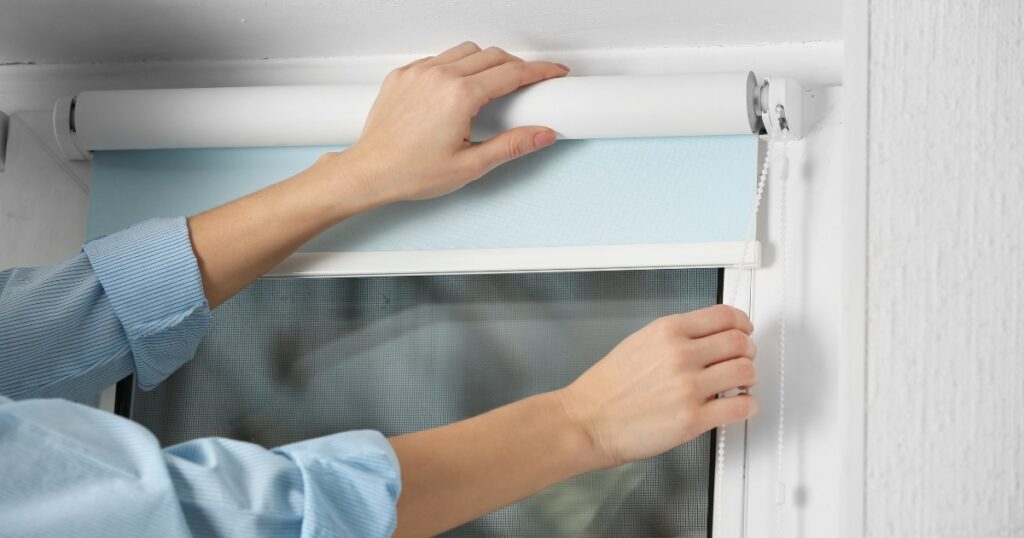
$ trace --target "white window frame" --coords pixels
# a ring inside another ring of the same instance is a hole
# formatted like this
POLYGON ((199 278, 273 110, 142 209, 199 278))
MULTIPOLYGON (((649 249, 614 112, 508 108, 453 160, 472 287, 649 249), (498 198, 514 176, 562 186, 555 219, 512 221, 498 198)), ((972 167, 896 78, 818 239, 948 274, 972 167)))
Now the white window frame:
MULTIPOLYGON (((574 271, 597 271, 627 269, 691 269, 704 268, 723 269, 723 302, 751 313, 755 290, 755 270, 761 266, 761 242, 733 242, 501 249, 386 252, 314 252, 293 254, 265 277, 348 277, 574 271), (734 285, 737 291, 735 304, 730 301, 734 285)), ((722 476, 714 476, 714 496, 708 505, 721 511, 713 514, 713 538, 738 538, 746 536, 747 496, 747 426, 745 422, 725 427, 725 463, 722 476)))
POLYGON ((723 488, 714 528, 713 538, 744 538, 776 535, 778 379, 779 324, 783 310, 783 284, 786 290, 786 419, 782 478, 785 500, 782 510, 782 536, 861 536, 863 487, 863 353, 864 181, 849 169, 863 164, 856 154, 835 158, 836 153, 850 151, 850 138, 858 136, 847 118, 861 111, 857 94, 842 88, 815 89, 804 95, 806 137, 789 148, 789 175, 784 184, 787 204, 788 273, 783 280, 781 228, 781 186, 775 174, 770 177, 758 222, 762 266, 748 278, 748 270, 725 269, 724 300, 730 302, 733 280, 741 283, 734 305, 749 312, 754 325, 760 383, 751 391, 759 397, 760 411, 749 423, 726 427, 725 479, 715 485, 723 488))
POLYGON ((270 277, 346 277, 529 272, 592 271, 631 269, 696 268, 717 268, 738 264, 749 268, 760 264, 760 245, 745 246, 743 241, 728 242, 648 244, 490 249, 460 249, 425 251, 347 252, 301 252, 293 254, 266 275, 270 277))
MULTIPOLYGON (((719 435, 725 435, 722 467, 715 472, 721 472, 723 476, 716 476, 714 488, 712 538, 738 538, 746 536, 746 527, 748 507, 748 422, 729 424, 719 430, 719 435)), ((759 265, 753 268, 737 267, 726 267, 723 271, 723 303, 743 310, 753 317, 752 309, 754 297, 756 273, 750 269, 758 269, 759 265)), ((762 248, 758 242, 758 253, 762 248)))

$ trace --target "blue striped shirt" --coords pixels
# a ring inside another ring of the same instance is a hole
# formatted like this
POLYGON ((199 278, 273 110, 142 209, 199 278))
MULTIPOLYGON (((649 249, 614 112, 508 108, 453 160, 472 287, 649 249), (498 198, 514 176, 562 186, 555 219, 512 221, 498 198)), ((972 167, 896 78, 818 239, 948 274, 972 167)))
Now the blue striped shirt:
POLYGON ((362 537, 389 536, 395 527, 400 480, 397 456, 379 432, 359 431, 340 433, 267 450, 254 444, 220 438, 199 439, 162 449, 153 435, 135 422, 58 398, 76 398, 94 394, 130 373, 144 390, 154 387, 192 357, 211 319, 184 218, 153 220, 87 243, 80 254, 46 267, 0 271, 0 395, 0 439, 0 536, 345 536, 362 537))

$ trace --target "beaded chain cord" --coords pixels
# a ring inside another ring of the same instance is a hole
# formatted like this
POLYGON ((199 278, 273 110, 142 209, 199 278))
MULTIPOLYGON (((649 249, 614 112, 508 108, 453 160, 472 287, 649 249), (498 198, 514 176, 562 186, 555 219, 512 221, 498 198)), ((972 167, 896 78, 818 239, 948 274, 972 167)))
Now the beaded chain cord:
MULTIPOLYGON (((786 177, 788 173, 788 162, 789 142, 788 129, 784 129, 785 133, 782 137, 782 153, 775 167, 775 177, 779 184, 780 212, 780 259, 782 271, 782 296, 781 305, 782 313, 779 324, 778 368, 779 374, 778 380, 779 400, 776 451, 776 513, 775 536, 782 538, 782 508, 785 502, 786 488, 782 478, 784 461, 785 373, 786 313, 787 302, 786 291, 788 264, 788 257, 786 189, 786 177)), ((743 265, 751 245, 755 240, 755 230, 757 218, 774 156, 774 147, 778 141, 774 130, 768 139, 765 156, 758 180, 752 209, 741 254, 737 263, 738 267, 743 265)), ((716 479, 720 479, 724 473, 726 432, 725 425, 718 427, 716 453, 716 479)), ((715 488, 715 498, 713 502, 713 512, 717 517, 721 517, 721 488, 715 488)), ((739 278, 732 282, 728 304, 736 304, 739 290, 739 278)), ((718 397, 727 397, 724 392, 718 397)), ((747 391, 741 388, 741 393, 747 391)))

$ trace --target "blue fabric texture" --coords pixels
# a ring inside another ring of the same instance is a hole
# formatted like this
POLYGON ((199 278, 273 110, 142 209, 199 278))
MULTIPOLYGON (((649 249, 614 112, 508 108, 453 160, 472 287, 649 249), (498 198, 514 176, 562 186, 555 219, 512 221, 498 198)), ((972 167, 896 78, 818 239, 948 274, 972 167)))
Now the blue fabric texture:
POLYGON ((400 484, 398 460, 386 439, 376 431, 345 432, 268 450, 255 444, 219 438, 200 439, 161 449, 155 437, 140 425, 108 413, 59 399, 97 392, 133 372, 143 388, 154 387, 192 357, 211 320, 184 218, 155 219, 88 243, 78 255, 43 268, 0 270, 0 392, 16 400, 0 396, 0 531, 1 536, 389 536, 394 529, 400 484))
MULTIPOLYGON (((414 203, 394 204, 361 214, 321 234, 302 247, 303 251, 347 251, 360 252, 543 247, 744 241, 756 185, 759 140, 753 135, 715 136, 590 140, 561 140, 553 146, 500 166, 483 178, 450 195, 414 203)), ((95 152, 88 237, 99 236, 148 218, 195 213, 250 193, 312 165, 329 147, 252 148, 95 152)))

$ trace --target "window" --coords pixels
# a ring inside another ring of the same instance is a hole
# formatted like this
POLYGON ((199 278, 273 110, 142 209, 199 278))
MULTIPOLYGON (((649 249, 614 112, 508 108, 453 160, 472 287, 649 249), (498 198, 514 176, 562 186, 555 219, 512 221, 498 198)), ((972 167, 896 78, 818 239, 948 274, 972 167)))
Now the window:
MULTIPOLYGON (((677 269, 669 270, 498 274, 355 278, 263 278, 215 311, 213 326, 194 359, 153 392, 135 391, 130 416, 153 431, 164 446, 203 436, 224 436, 274 446, 339 431, 368 428, 394 435, 437 426, 473 416, 527 396, 565 386, 604 355, 623 338, 657 317, 720 303, 723 271, 718 269, 677 269)), ((578 477, 449 532, 445 536, 606 536, 610 537, 709 536, 716 435, 713 431, 659 457, 578 477)))

